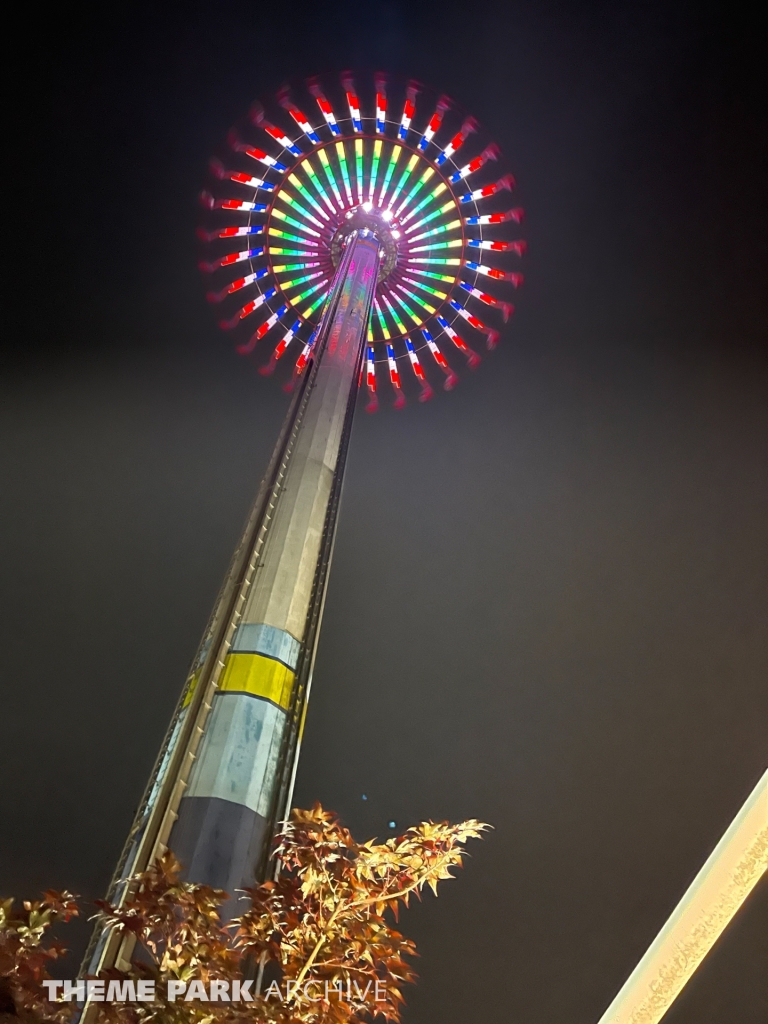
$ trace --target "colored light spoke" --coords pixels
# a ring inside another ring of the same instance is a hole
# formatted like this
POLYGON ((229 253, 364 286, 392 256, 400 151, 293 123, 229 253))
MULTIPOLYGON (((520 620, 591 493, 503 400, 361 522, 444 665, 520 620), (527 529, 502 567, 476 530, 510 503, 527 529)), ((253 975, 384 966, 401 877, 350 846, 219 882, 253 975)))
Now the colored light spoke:
POLYGON ((453 137, 449 143, 437 158, 437 163, 442 166, 446 161, 452 157, 455 153, 464 143, 469 135, 476 130, 477 125, 473 118, 469 118, 463 123, 459 132, 453 137))
POLYGON ((456 347, 468 360, 470 366, 475 366, 480 361, 480 357, 471 349, 452 326, 442 317, 438 316, 437 319, 440 325, 456 347))
MULTIPOLYGON (((276 209, 272 211, 272 216, 298 229, 311 236, 319 238, 320 234, 316 231, 306 225, 301 221, 288 215, 283 211, 276 209)), ((295 236, 283 234, 282 237, 295 238, 295 236)), ((271 228, 270 231, 271 234, 276 234, 277 232, 271 228)))
POLYGON ((462 167, 452 175, 449 180, 453 183, 457 182, 479 171, 488 161, 497 159, 498 153, 498 148, 495 144, 491 144, 477 157, 462 167))
POLYGON ((449 211, 455 209, 455 202, 451 199, 436 210, 427 215, 423 218, 406 228, 406 234, 410 234, 449 211))
POLYGON ((262 255, 264 250, 261 248, 248 249, 228 254, 211 264, 207 265, 203 268, 210 272, 216 269, 229 266, 248 259, 256 258, 262 255))
POLYGON ((331 219, 325 209, 318 203, 314 196, 301 180, 296 173, 289 175, 288 181, 299 193, 302 199, 306 202, 327 222, 331 219))
POLYGON ((415 374, 420 381, 425 384, 426 380, 425 374, 415 349, 413 342, 410 337, 406 337, 406 347, 411 365, 415 374))
POLYGON ((405 224, 414 216, 415 216, 430 203, 446 192, 448 187, 445 183, 441 182, 434 190, 425 197, 411 210, 402 218, 402 223, 405 224))
POLYGON ((363 139, 355 139, 355 167, 357 190, 357 200, 361 205, 364 201, 363 184, 363 139))
POLYGON ((252 190, 243 197, 202 197, 214 223, 198 235, 216 248, 200 265, 205 272, 223 277, 209 299, 228 304, 251 289, 263 289, 222 322, 231 328, 263 307, 260 325, 249 330, 238 350, 246 354, 257 350, 261 340, 284 319, 289 323, 260 371, 271 374, 295 337, 301 348, 294 372, 301 373, 310 360, 314 336, 347 237, 362 220, 379 240, 381 267, 365 335, 360 380, 375 400, 377 362, 387 362, 389 378, 399 397, 418 382, 422 398, 431 394, 428 377, 439 367, 449 388, 458 380, 434 338, 445 335, 473 366, 478 360, 457 326, 464 322, 494 344, 499 333, 474 314, 486 308, 489 317, 508 318, 513 309, 504 290, 522 283, 522 277, 507 264, 525 251, 525 243, 509 236, 524 215, 521 208, 497 209, 493 198, 515 186, 512 174, 491 174, 499 150, 483 138, 474 119, 460 116, 448 100, 409 82, 401 99, 382 74, 363 88, 362 80, 345 74, 339 86, 320 76, 301 92, 286 88, 272 107, 252 107, 251 125, 230 134, 230 151, 241 164, 230 170, 212 161, 212 175, 233 191, 252 190), (221 210, 230 212, 229 226, 216 225, 221 210), (401 380, 400 369, 406 359, 413 372, 401 380), (244 239, 243 249, 225 245, 229 239, 244 239), (489 251, 492 266, 484 263, 483 250, 489 251))
POLYGON ((319 108, 333 136, 338 136, 341 134, 334 113, 330 104, 316 83, 309 83, 309 92, 315 97, 319 108))
POLYGON ((418 246, 413 247, 411 251, 416 252, 420 252, 462 247, 463 243, 461 239, 455 239, 444 242, 439 242, 426 245, 418 246))
POLYGON ((319 152, 319 156, 324 173, 335 196, 340 207, 344 207, 344 203, 334 174, 332 170, 326 150, 322 149, 319 152))
POLYGON ((287 137, 283 131, 262 117, 257 119, 257 124, 272 138, 279 143, 279 145, 286 149, 295 156, 301 156, 301 150, 287 137))
POLYGON ((220 202, 220 208, 226 210, 250 212, 264 212, 268 207, 264 204, 260 204, 253 202, 231 199, 220 202))
POLYGON ((227 176, 234 182, 256 189, 262 189, 266 191, 272 191, 276 187, 275 184, 266 180, 240 172, 230 172, 227 176))
POLYGON ((322 222, 315 217, 286 189, 283 189, 277 194, 276 199, 280 199, 285 204, 291 206, 305 219, 309 221, 317 227, 322 229, 324 226, 322 222))
POLYGON ((405 103, 398 132, 398 136, 400 140, 405 141, 415 112, 415 107, 417 92, 418 90, 413 86, 409 86, 407 90, 405 103))
POLYGON ((320 138, 312 128, 306 116, 295 106, 294 106, 286 96, 281 99, 282 104, 299 127, 304 134, 316 145, 320 143, 320 138))
POLYGON ((494 183, 474 190, 459 197, 461 203, 467 203, 476 202, 482 199, 489 198, 504 189, 511 191, 515 184, 512 174, 506 176, 494 183))
POLYGON ((505 323, 515 308, 509 303, 504 302, 470 285, 468 282, 460 281, 459 284, 464 289, 472 296, 485 304, 502 310, 505 323))
MULTIPOLYGON (((410 284, 426 292, 441 301, 447 298, 447 292, 434 288, 431 286, 404 276, 404 280, 410 284)), ((453 279, 451 278, 445 278, 452 283, 453 279)))
POLYGON ((433 169, 428 167, 423 173, 416 183, 412 187, 395 212, 395 216, 399 218, 401 214, 411 203, 416 195, 426 183, 435 173, 433 169))
POLYGON ((346 96, 354 131, 357 133, 362 132, 362 127, 359 101, 354 89, 353 83, 350 79, 346 79, 343 84, 346 92, 346 96))
POLYGON ((317 194, 323 202, 331 215, 335 215, 339 212, 334 205, 328 193, 320 181, 312 164, 308 159, 302 162, 299 168, 308 178, 315 190, 317 194))
POLYGON ((462 262, 459 258, 440 258, 416 257, 408 260, 409 263, 448 266, 460 266, 462 262))
POLYGON ((210 241, 213 237, 224 238, 244 237, 245 236, 259 234, 263 232, 263 225, 253 225, 242 227, 228 227, 221 229, 217 232, 211 233, 205 233, 206 239, 210 241))
POLYGON ((372 163, 368 197, 368 201, 373 204, 375 191, 377 182, 380 163, 382 147, 382 140, 376 140, 374 144, 372 163))
POLYGON ((395 205, 396 201, 406 182, 410 177, 416 165, 419 158, 415 153, 410 158, 395 188, 392 196, 388 204, 389 210, 395 205))
POLYGON ((280 172, 285 172, 287 168, 284 164, 280 162, 260 149, 255 147, 246 147, 243 151, 251 158, 261 162, 270 167, 280 172))
POLYGON ((376 94, 376 130, 382 136, 386 130, 387 110, 387 97, 384 89, 380 86, 376 94))
POLYGON ((426 271, 416 268, 410 268, 410 272, 435 280, 449 283, 453 283, 456 278, 452 275, 439 274, 434 272, 426 271))
POLYGON ((465 223, 469 225, 488 225, 505 223, 511 220, 519 224, 523 218, 523 211, 520 207, 502 213, 474 216, 466 218, 465 223))
MULTIPOLYGON (((436 307, 419 295, 411 289, 401 285, 397 288, 407 295, 420 306, 430 314, 436 313, 436 307)), ((417 325, 421 322, 421 317, 413 312, 404 300, 398 296, 399 300, 417 325)))
POLYGON ((354 205, 347 162, 345 147, 343 142, 336 142, 335 149, 340 168, 345 192, 349 206, 354 205))
POLYGON ((441 126, 445 114, 449 107, 449 103, 446 98, 441 97, 437 104, 436 109, 429 121, 425 130, 418 144, 419 149, 423 151, 426 150, 427 146, 441 126))
POLYGON ((378 203, 382 208, 385 204, 385 197, 397 163, 401 155, 405 152, 401 146, 393 145, 389 161, 380 193, 378 203))

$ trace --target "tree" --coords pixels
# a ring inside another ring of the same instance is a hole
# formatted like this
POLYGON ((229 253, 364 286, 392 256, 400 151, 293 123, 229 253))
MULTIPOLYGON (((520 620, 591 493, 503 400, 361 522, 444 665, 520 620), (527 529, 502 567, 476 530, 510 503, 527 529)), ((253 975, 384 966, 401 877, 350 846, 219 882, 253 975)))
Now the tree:
POLYGON ((69 892, 47 891, 41 901, 24 901, 22 912, 14 912, 14 899, 0 900, 0 1019, 6 1015, 27 1021, 47 1021, 64 1024, 71 1018, 71 1006, 52 1006, 45 997, 42 982, 48 976, 48 965, 67 952, 58 941, 43 942, 50 928, 60 917, 65 923, 80 913, 74 897, 69 892))
MULTIPOLYGON (((462 865, 466 840, 479 837, 487 826, 473 820, 457 824, 425 822, 388 841, 357 844, 347 829, 318 804, 311 811, 295 811, 276 841, 277 878, 245 891, 243 915, 224 925, 218 913, 227 893, 180 880, 180 866, 170 852, 135 880, 134 896, 120 907, 100 902, 101 923, 135 937, 138 946, 129 972, 112 971, 102 980, 123 982, 143 979, 155 982, 155 1003, 101 1003, 99 1020, 107 1024, 212 1024, 262 1021, 271 1024, 351 1024, 377 1016, 399 1023, 403 1003, 402 986, 416 978, 408 961, 415 955, 415 944, 395 929, 399 911, 428 886, 437 894, 438 881, 453 877, 451 869, 462 865), (194 991, 209 993, 215 981, 219 995, 236 985, 253 1001, 200 1002, 183 998, 194 991), (176 982, 175 992, 187 985, 185 995, 172 1000, 168 982, 176 982), (256 965, 261 986, 245 983, 256 965)), ((14 977, 17 1006, 30 984, 38 993, 51 947, 40 953, 43 973, 14 977)), ((65 1024, 68 1005, 53 1004, 47 1019, 65 1024)))

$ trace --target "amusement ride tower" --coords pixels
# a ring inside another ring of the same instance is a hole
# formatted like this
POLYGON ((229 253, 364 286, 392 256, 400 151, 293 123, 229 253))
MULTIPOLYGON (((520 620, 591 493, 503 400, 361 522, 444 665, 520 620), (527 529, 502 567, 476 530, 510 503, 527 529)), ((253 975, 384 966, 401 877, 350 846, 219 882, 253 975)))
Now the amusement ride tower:
MULTIPOLYGON (((510 237, 523 215, 509 200, 514 178, 499 168, 499 150, 448 100, 412 82, 398 86, 378 76, 360 96, 350 75, 339 81, 316 79, 282 91, 267 110, 259 104, 230 136, 227 163, 212 161, 213 191, 202 193, 207 223, 200 233, 207 247, 203 270, 222 280, 208 298, 226 305, 223 326, 241 333, 238 350, 247 355, 269 346, 260 372, 280 371, 290 347, 298 353, 284 385, 293 395, 284 426, 179 702, 107 895, 116 904, 130 896, 131 878, 170 847, 192 880, 224 889, 233 897, 224 912, 235 915, 237 890, 266 876, 273 834, 289 810, 334 539, 345 463, 359 390, 368 391, 367 409, 376 409, 379 383, 388 379, 397 408, 409 389, 422 401, 432 396, 431 377, 450 390, 459 379, 449 362, 456 352, 472 368, 479 360, 476 338, 493 349, 500 335, 484 316, 507 320, 512 310, 505 293, 523 280, 515 266, 526 244, 510 237)), ((125 938, 97 929, 86 960, 87 973, 125 964, 131 951, 125 938)))

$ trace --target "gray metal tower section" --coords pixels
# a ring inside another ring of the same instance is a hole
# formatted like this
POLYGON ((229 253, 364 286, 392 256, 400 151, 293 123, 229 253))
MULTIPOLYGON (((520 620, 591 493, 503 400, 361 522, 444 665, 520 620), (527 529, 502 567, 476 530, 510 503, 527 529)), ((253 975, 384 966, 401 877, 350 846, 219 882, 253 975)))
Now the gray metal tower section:
MULTIPOLYGON (((309 364, 300 382, 259 494, 250 515, 111 884, 107 898, 118 904, 130 895, 130 878, 169 848, 180 858, 189 879, 233 892, 264 877, 274 830, 287 812, 299 748, 334 537, 343 476, 372 301, 378 273, 380 245, 375 235, 363 227, 348 237, 315 338, 309 364)), ((88 973, 126 964, 133 944, 105 931, 95 931, 83 968, 88 973)), ((235 913, 234 901, 224 911, 235 913)))
POLYGON ((309 616, 314 602, 322 599, 315 582, 323 561, 323 539, 329 535, 328 520, 336 478, 342 471, 340 456, 348 412, 356 392, 371 299, 378 268, 378 243, 359 237, 349 244, 349 263, 335 312, 329 319, 320 365, 259 563, 228 652, 203 740, 168 843, 184 865, 189 878, 230 891, 252 882, 269 846, 280 792, 285 790, 290 761, 292 712, 305 710, 305 691, 299 670, 302 652, 314 651, 314 633, 309 616))

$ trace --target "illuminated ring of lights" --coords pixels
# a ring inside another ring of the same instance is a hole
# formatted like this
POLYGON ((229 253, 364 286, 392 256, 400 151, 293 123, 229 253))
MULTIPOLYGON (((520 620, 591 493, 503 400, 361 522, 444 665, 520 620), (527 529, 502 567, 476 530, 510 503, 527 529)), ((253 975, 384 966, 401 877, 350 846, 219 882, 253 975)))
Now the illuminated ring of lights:
POLYGON ((303 343, 294 372, 305 367, 334 270, 333 254, 345 221, 357 208, 374 209, 384 216, 397 248, 390 271, 377 285, 368 333, 365 381, 375 399, 378 364, 386 364, 398 405, 403 401, 399 363, 408 362, 425 399, 431 392, 420 353, 440 367, 448 390, 458 378, 442 350, 455 347, 472 367, 480 360, 472 346, 475 331, 493 348, 500 334, 481 318, 489 307, 506 321, 513 308, 510 303, 485 291, 490 281, 519 285, 523 277, 509 264, 524 253, 525 241, 501 237, 523 218, 521 209, 492 210, 515 185, 510 173, 487 179, 500 153, 494 143, 476 146, 477 124, 472 118, 462 118, 444 96, 422 105, 429 116, 421 119, 416 103, 422 87, 408 83, 397 121, 389 116, 387 82, 377 76, 370 116, 362 113, 355 83, 347 75, 342 79, 343 101, 334 107, 327 97, 335 87, 311 80, 299 108, 294 98, 299 90, 281 92, 271 120, 260 105, 253 107, 247 130, 230 133, 230 145, 247 169, 234 170, 215 160, 211 166, 217 180, 226 182, 230 193, 219 200, 205 191, 203 201, 218 225, 201 231, 201 238, 227 248, 218 259, 200 264, 208 272, 232 268, 238 276, 222 289, 208 294, 212 301, 238 302, 233 315, 221 322, 227 328, 249 329, 238 351, 249 354, 276 325, 281 325, 280 336, 261 372, 271 373, 294 338, 303 343), (234 238, 247 238, 247 248, 229 252, 234 238), (486 250, 501 267, 484 263, 486 250), (312 124, 305 109, 322 115, 312 124))

